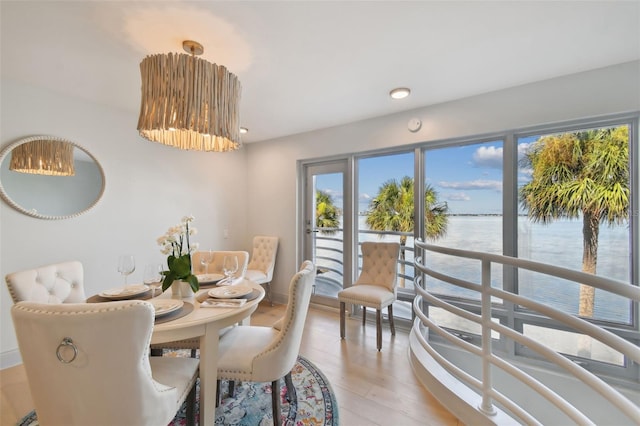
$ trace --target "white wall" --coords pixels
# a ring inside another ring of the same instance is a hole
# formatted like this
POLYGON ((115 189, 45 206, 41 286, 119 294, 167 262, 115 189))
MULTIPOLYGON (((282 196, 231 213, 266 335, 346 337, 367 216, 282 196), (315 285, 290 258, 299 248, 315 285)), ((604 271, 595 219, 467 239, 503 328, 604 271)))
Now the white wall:
POLYGON ((249 146, 247 159, 248 205, 248 234, 265 233, 280 236, 280 246, 272 287, 277 299, 283 300, 289 280, 301 260, 296 250, 296 213, 298 208, 296 164, 297 160, 372 150, 381 148, 467 136, 607 114, 640 110, 640 61, 620 65, 517 87, 425 108, 278 139, 249 146), (408 132, 407 125, 409 118, 419 117, 423 123, 421 130, 416 133, 408 132))
MULTIPOLYGON (((106 175, 106 190, 100 202, 89 212, 72 219, 50 221, 33 218, 19 213, 4 202, 0 202, 0 277, 14 271, 72 259, 81 260, 85 269, 85 284, 87 296, 120 284, 122 280, 116 269, 118 255, 128 253, 135 255, 137 267, 128 282, 141 282, 145 263, 164 261, 155 240, 189 213, 195 215, 195 226, 199 232, 194 239, 202 248, 223 249, 249 249, 250 238, 246 235, 246 150, 230 153, 187 152, 143 140, 137 133, 137 112, 118 110, 20 84, 2 79, 0 134, 0 149, 20 138, 41 134, 62 137, 82 145, 100 161, 106 175), (223 229, 229 229, 230 239, 223 239, 223 229)), ((17 346, 9 311, 12 301, 3 284, 0 290, 0 367, 6 367, 17 360, 17 346)))
MULTIPOLYGON (((58 221, 43 221, 19 214, 3 202, 0 206, 0 277, 14 271, 63 260, 78 259, 85 265, 85 285, 89 295, 120 283, 122 278, 116 272, 116 256, 125 252, 134 253, 139 267, 130 281, 139 280, 145 263, 162 260, 154 240, 186 214, 193 214, 200 232, 196 239, 202 246, 217 249, 249 249, 252 236, 257 234, 278 235, 280 243, 273 284, 277 299, 284 300, 290 279, 300 262, 296 248, 297 166, 298 160, 485 133, 520 127, 613 113, 640 110, 640 61, 501 91, 412 111, 250 145, 238 152, 225 154, 185 152, 145 141, 136 134, 137 113, 112 109, 3 80, 1 98, 0 145, 4 146, 20 138, 37 134, 50 134, 66 138, 82 145, 98 158, 105 170, 107 187, 104 197, 94 209, 74 219, 58 221), (407 121, 414 116, 423 120, 422 129, 415 134, 407 131, 407 121), (223 239, 224 228, 230 229, 230 240, 223 239)), ((11 300, 4 285, 0 293, 0 367, 8 366, 15 357, 17 347, 9 313, 11 300)))

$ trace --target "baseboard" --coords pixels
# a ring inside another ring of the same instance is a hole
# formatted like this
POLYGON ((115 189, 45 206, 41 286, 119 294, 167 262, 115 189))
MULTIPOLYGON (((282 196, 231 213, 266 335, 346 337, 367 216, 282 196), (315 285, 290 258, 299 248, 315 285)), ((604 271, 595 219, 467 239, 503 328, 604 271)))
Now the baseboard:
POLYGON ((22 363, 21 355, 20 354, 19 349, 14 349, 0 353, 0 369, 9 368, 22 363))

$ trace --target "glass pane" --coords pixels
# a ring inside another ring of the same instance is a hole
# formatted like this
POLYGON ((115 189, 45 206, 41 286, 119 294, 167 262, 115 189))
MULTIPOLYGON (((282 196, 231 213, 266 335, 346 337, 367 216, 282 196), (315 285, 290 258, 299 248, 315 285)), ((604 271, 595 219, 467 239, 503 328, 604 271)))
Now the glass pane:
MULTIPOLYGON (((518 150, 521 155, 518 177, 520 212, 518 219, 518 247, 519 257, 591 273, 626 282, 630 282, 629 171, 629 155, 628 126, 608 128, 586 129, 575 132, 532 136, 518 140, 518 150)), ((589 287, 521 270, 518 279, 520 293, 563 311, 595 319, 624 323, 631 323, 631 303, 625 299, 600 290, 590 295, 589 287)))
POLYGON ((344 202, 342 190, 343 186, 343 173, 314 174, 314 184, 313 193, 315 197, 314 203, 315 221, 312 231, 314 253, 313 257, 317 268, 316 282, 314 294, 336 298, 337 294, 343 287, 343 222, 344 202))
MULTIPOLYGON (((502 140, 484 143, 433 149, 428 149, 425 154, 425 173, 427 186, 425 197, 425 205, 427 212, 427 241, 437 245, 467 250, 498 254, 502 254, 502 219, 503 145, 502 140)), ((460 259, 450 256, 430 252, 425 255, 425 265, 434 270, 460 279, 479 284, 481 280, 481 266, 478 260, 460 259)), ((438 293, 459 297, 478 299, 480 294, 426 276, 428 290, 438 293)), ((502 268, 497 265, 492 268, 492 285, 502 288, 502 268)))
MULTIPOLYGON (((400 261, 398 271, 398 291, 413 293, 414 271, 413 263, 414 257, 414 221, 413 208, 414 204, 413 191, 414 180, 413 176, 414 154, 410 153, 387 155, 361 159, 358 162, 358 208, 357 235, 358 243, 366 241, 396 241, 401 243, 400 261)), ((394 305, 394 317, 408 319, 412 319, 412 308, 410 302, 396 301, 394 305)), ((358 264, 358 269, 361 269, 361 256, 359 253, 358 264)))
MULTIPOLYGON (((359 213, 357 227, 357 237, 359 243, 366 241, 400 241, 401 247, 398 282, 399 291, 413 291, 414 270, 413 266, 414 240, 413 234, 414 226, 414 200, 413 195, 414 185, 413 174, 414 156, 412 152, 400 154, 360 159, 358 163, 358 205, 359 213)), ((358 266, 361 269, 361 257, 359 253, 358 266)))
MULTIPOLYGON (((482 328, 480 324, 461 317, 442 308, 430 306, 429 309, 429 318, 439 326, 447 329, 460 331, 466 334, 470 334, 478 336, 481 336, 482 332, 482 328)), ((492 339, 500 339, 500 333, 492 330, 491 333, 492 339)), ((496 318, 492 318, 492 322, 499 323, 499 319, 496 318)))
POLYGON ((545 345, 558 352, 569 355, 578 356, 621 366, 624 365, 624 355, 604 344, 588 336, 577 333, 527 324, 523 326, 523 334, 545 345))

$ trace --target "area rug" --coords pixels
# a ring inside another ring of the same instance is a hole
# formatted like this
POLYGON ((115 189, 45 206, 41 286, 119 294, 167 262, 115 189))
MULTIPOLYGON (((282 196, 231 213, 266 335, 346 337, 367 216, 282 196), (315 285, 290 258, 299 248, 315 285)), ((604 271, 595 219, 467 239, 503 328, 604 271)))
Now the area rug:
MULTIPOLYGON (((286 399, 287 390, 283 379, 280 386, 281 410, 281 422, 277 425, 298 426, 307 425, 330 426, 339 426, 338 407, 335 395, 327 379, 317 367, 304 357, 300 355, 292 371, 292 378, 295 389, 295 397, 290 404, 286 399)), ((216 414, 215 425, 262 426, 274 425, 271 406, 271 383, 263 383, 243 382, 236 385, 233 399, 227 395, 227 385, 223 385, 221 390, 223 399, 220 406, 216 408, 216 414)), ((19 422, 17 426, 35 426, 39 425, 35 411, 33 411, 19 422)), ((186 424, 184 405, 169 426, 182 426, 186 424)))

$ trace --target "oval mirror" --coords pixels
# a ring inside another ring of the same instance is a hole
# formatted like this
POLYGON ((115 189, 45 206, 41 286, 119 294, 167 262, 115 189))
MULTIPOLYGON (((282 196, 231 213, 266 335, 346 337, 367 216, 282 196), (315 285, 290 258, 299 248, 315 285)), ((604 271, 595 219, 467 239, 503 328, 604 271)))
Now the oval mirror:
POLYGON ((81 146, 73 142, 53 136, 34 136, 16 141, 0 151, 0 196, 10 205, 24 214, 41 219, 63 219, 73 217, 88 211, 98 202, 104 192, 105 184, 104 171, 94 156, 81 146))

